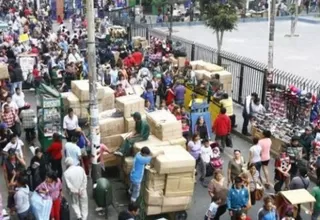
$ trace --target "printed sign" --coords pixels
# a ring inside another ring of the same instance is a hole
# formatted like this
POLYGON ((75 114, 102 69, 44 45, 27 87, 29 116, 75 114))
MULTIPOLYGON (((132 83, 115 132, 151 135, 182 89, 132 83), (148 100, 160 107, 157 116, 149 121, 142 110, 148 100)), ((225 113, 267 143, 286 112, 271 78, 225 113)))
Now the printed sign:
POLYGON ((29 73, 32 73, 33 69, 34 66, 36 62, 36 58, 34 57, 28 56, 24 56, 19 58, 19 62, 23 73, 24 80, 26 80, 29 73))

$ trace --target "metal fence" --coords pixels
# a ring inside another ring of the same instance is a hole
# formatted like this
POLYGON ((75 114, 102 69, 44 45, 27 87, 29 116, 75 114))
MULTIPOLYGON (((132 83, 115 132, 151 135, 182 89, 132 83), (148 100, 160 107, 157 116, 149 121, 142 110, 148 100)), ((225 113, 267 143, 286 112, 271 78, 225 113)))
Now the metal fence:
MULTIPOLYGON (((197 43, 191 41, 183 38, 177 37, 173 35, 172 38, 173 41, 178 41, 184 45, 186 49, 187 57, 190 61, 197 60, 203 60, 207 62, 216 63, 217 65, 218 59, 223 67, 232 74, 233 79, 232 86, 232 98, 237 103, 243 105, 244 101, 244 98, 253 92, 257 92, 261 98, 261 100, 265 100, 266 92, 266 85, 267 65, 263 63, 241 56, 231 53, 223 51, 218 55, 217 50, 213 48, 197 43)), ((274 73, 273 82, 274 83, 285 85, 293 85, 300 89, 316 94, 320 94, 320 85, 318 82, 306 79, 302 77, 275 68, 273 72, 274 73)), ((137 36, 145 37, 149 40, 152 38, 157 38, 162 40, 167 38, 168 32, 152 29, 151 25, 138 24, 134 22, 126 23, 123 18, 122 25, 126 26, 130 25, 131 35, 132 37, 137 36)))

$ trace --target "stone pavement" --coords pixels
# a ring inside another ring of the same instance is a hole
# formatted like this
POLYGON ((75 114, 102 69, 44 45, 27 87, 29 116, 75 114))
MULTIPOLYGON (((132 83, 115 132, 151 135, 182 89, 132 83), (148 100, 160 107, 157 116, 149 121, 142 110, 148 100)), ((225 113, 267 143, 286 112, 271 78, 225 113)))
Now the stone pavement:
MULTIPOLYGON (((298 22, 296 30, 296 34, 301 36, 292 38, 284 36, 290 32, 290 21, 276 21, 275 25, 274 58, 274 67, 312 80, 319 81, 320 79, 320 65, 316 55, 320 49, 320 44, 316 43, 315 39, 320 35, 320 30, 317 24, 309 24, 302 22, 298 22)), ((268 22, 246 22, 248 23, 238 22, 237 29, 231 32, 226 32, 224 35, 222 50, 253 59, 254 60, 267 64, 268 48, 268 22)), ((188 36, 187 40, 209 46, 213 48, 217 48, 216 37, 211 29, 208 28, 203 25, 198 25, 196 26, 186 26, 174 27, 173 35, 178 37, 185 38, 188 36)), ((163 28, 155 28, 165 32, 169 29, 165 27, 163 28)))
MULTIPOLYGON (((128 199, 126 197, 126 189, 124 185, 118 176, 118 172, 113 170, 107 170, 105 174, 111 182, 113 188, 114 206, 108 208, 109 214, 109 220, 117 220, 117 216, 118 212, 125 208, 128 203, 128 199)), ((208 208, 210 200, 206 189, 201 184, 197 183, 195 186, 195 190, 192 205, 190 210, 188 210, 188 219, 195 220, 202 219, 207 208, 208 208)), ((244 157, 244 158, 248 158, 249 153, 248 150, 251 145, 250 143, 235 135, 233 137, 234 149, 240 149, 244 157)), ((96 205, 92 197, 92 186, 89 179, 88 189, 89 199, 89 219, 96 219, 98 220, 107 219, 103 216, 98 216, 95 212, 96 205)), ((226 175, 227 166, 228 162, 232 156, 233 152, 233 149, 228 148, 222 156, 224 162, 223 171, 226 175)), ((3 176, 3 171, 1 168, 0 173, 0 190, 3 200, 6 201, 7 196, 7 192, 3 176)), ((238 128, 241 128, 242 122, 241 111, 241 107, 235 105, 234 111, 237 116, 237 120, 238 128)), ((255 206, 250 209, 249 214, 253 218, 251 219, 256 219, 257 211, 262 207, 262 203, 258 202, 255 206)), ((33 108, 35 108, 35 101, 34 92, 25 92, 26 96, 26 100, 31 103, 33 108)), ((270 164, 270 168, 269 170, 271 179, 273 179, 273 165, 274 161, 272 160, 270 164)), ((30 150, 25 150, 28 152, 27 155, 28 162, 30 161, 31 155, 30 150)), ((229 219, 227 212, 220 220, 225 220, 229 219)), ((308 216, 302 210, 303 216, 302 214, 303 219, 308 219, 308 216)), ((72 220, 74 220, 74 215, 71 209, 72 215, 72 220)), ((150 219, 154 220, 158 218, 152 217, 150 219)), ((272 193, 272 190, 265 192, 268 193, 272 193)), ((315 186, 312 183, 311 187, 315 186)), ((5 206, 6 202, 4 202, 5 206)))

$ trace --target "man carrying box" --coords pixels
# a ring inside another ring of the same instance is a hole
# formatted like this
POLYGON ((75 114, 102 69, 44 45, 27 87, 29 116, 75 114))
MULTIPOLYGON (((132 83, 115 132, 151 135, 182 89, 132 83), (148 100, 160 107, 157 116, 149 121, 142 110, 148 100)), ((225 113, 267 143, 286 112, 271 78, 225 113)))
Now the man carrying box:
POLYGON ((134 143, 147 140, 150 134, 150 128, 146 121, 144 120, 142 120, 141 115, 139 112, 136 112, 132 114, 132 116, 135 122, 135 132, 131 133, 124 141, 120 147, 120 148, 118 151, 114 152, 114 155, 121 156, 129 156, 131 152, 131 149, 134 144, 134 143))

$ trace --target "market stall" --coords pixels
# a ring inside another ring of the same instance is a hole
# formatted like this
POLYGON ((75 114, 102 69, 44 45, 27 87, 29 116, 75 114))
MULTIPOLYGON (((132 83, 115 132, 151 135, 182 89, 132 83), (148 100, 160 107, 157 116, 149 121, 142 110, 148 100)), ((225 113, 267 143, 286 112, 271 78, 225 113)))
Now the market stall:
POLYGON ((271 84, 269 90, 270 91, 269 100, 270 107, 268 112, 259 114, 252 119, 252 135, 254 136, 261 137, 264 130, 269 130, 272 135, 272 150, 275 152, 280 152, 283 145, 288 144, 293 136, 300 136, 304 132, 305 128, 311 124, 311 112, 316 102, 315 96, 308 92, 302 91, 295 87, 291 86, 287 88, 283 85, 277 84, 271 84))
POLYGON ((62 129, 62 117, 63 113, 62 111, 63 107, 61 95, 58 91, 44 84, 40 84, 36 91, 37 107, 38 129, 38 138, 41 145, 42 149, 46 150, 52 142, 52 135, 55 133, 63 134, 62 129))

